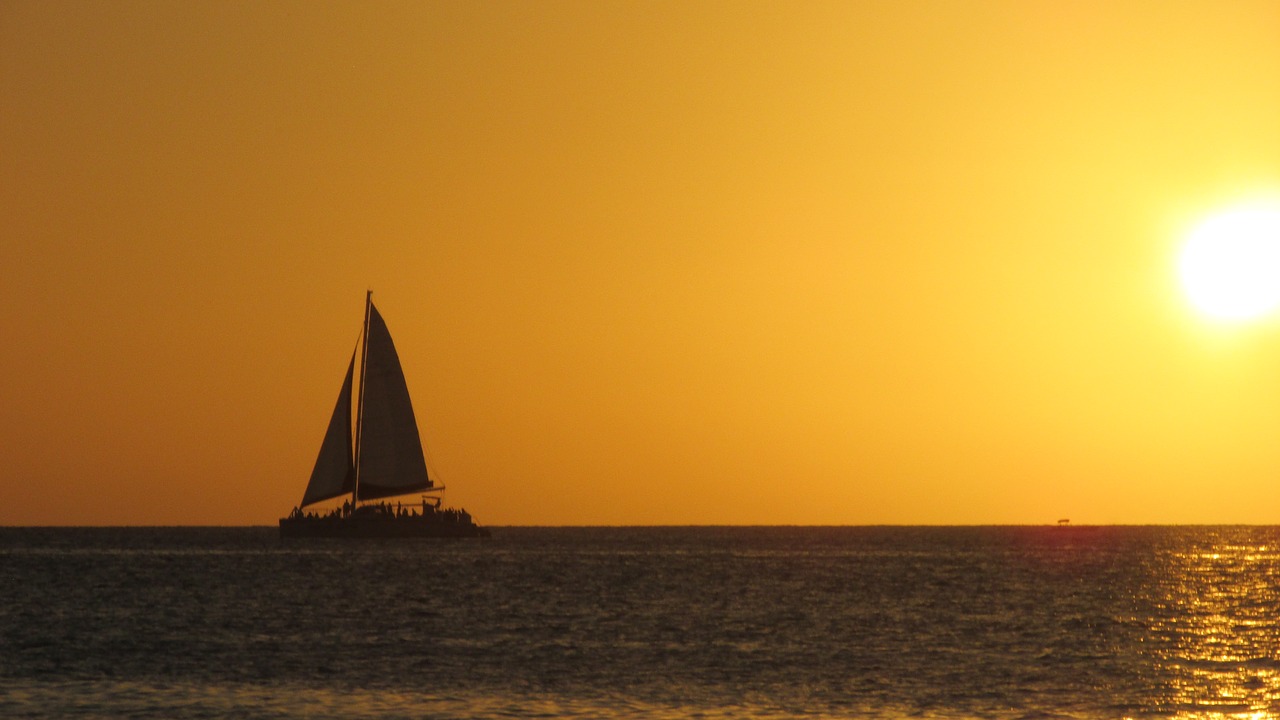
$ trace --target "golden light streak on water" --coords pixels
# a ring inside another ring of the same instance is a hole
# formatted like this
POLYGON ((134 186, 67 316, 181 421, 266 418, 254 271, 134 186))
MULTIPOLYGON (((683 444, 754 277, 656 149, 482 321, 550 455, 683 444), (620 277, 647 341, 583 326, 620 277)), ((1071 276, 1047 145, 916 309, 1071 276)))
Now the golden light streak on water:
POLYGON ((1158 663, 1168 673, 1168 696, 1159 702, 1172 718, 1226 720, 1268 720, 1280 718, 1280 646, 1275 615, 1277 607, 1276 568, 1280 557, 1271 546, 1221 543, 1205 550, 1168 553, 1158 589, 1162 593, 1149 635, 1158 663))

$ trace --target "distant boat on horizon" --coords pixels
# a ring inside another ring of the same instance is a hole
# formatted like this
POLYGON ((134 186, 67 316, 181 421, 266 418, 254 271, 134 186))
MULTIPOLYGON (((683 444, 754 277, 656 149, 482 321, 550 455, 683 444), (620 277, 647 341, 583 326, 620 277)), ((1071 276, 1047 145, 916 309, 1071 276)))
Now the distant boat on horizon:
POLYGON ((436 485, 428 473, 418 428, 400 361, 385 323, 367 292, 362 336, 352 357, 314 467, 299 506, 279 521, 281 537, 488 537, 488 530, 475 524, 468 512, 441 507, 444 485, 436 485), (308 511, 308 506, 350 494, 342 506, 323 513, 308 511), (420 493, 420 502, 389 504, 386 499, 420 493), (357 354, 361 359, 358 383, 354 383, 357 354), (352 413, 354 405, 356 418, 353 438, 352 413))

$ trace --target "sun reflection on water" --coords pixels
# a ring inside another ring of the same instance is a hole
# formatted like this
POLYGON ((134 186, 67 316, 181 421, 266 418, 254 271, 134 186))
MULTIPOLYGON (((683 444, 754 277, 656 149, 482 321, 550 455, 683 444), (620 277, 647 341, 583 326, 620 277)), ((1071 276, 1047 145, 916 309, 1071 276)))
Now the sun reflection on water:
POLYGON ((1223 538, 1211 547, 1187 551, 1172 551, 1163 556, 1154 595, 1150 626, 1145 643, 1165 677, 1164 694, 1157 702, 1163 716, 1175 718, 1261 720, 1280 718, 1280 636, 1275 615, 1280 597, 1275 583, 1280 554, 1271 544, 1240 542, 1240 538, 1223 538))

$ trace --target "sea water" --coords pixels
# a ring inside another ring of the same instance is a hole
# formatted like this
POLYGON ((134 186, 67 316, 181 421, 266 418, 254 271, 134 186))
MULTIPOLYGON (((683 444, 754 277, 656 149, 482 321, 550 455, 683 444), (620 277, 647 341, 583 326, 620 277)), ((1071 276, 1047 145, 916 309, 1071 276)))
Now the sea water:
POLYGON ((1280 529, 1265 527, 920 527, 780 528, 496 528, 488 541, 282 541, 274 528, 0 529, 0 717, 265 718, 695 717, 1018 718, 1279 718, 1280 710, 1280 529))

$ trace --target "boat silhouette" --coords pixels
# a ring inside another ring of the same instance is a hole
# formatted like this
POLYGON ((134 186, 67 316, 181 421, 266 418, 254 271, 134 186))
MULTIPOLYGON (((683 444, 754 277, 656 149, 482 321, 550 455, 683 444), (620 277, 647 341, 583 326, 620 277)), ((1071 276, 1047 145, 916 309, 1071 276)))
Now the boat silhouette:
POLYGON ((345 375, 338 398, 301 503, 279 522, 281 537, 486 537, 488 530, 475 524, 469 512, 442 507, 443 488, 429 475, 416 420, 402 368, 388 328, 374 304, 371 291, 367 293, 362 334, 345 375), (308 510, 311 505, 350 494, 342 506, 323 512, 308 510), (393 504, 387 499, 419 494, 421 500, 405 503, 402 498, 393 504), (352 408, 356 416, 353 435, 352 408), (361 359, 357 376, 357 356, 361 359))

